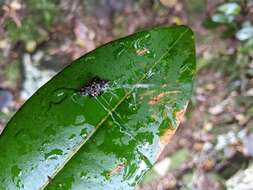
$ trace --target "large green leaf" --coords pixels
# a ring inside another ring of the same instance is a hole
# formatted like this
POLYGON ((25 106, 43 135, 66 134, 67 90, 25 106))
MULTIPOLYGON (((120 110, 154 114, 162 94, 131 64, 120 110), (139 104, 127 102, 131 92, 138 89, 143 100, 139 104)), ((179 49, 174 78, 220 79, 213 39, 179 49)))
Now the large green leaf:
POLYGON ((128 37, 117 40, 98 48, 75 61, 35 93, 15 115, 8 124, 0 138, 0 190, 7 190, 23 189, 28 190, 44 189, 51 190, 57 189, 94 190, 103 189, 114 190, 123 190, 132 189, 145 173, 154 163, 162 149, 169 141, 179 123, 179 119, 182 115, 192 92, 192 82, 195 71, 195 54, 193 33, 189 28, 181 26, 173 27, 160 27, 134 34, 128 37), (90 90, 92 86, 97 88, 90 90))

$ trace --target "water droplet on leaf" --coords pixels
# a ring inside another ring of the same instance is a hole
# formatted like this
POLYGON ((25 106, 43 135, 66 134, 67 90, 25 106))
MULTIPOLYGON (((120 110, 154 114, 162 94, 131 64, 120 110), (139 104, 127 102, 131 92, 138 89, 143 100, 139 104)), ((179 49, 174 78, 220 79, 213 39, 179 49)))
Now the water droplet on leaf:
POLYGON ((51 151, 50 152, 45 154, 45 158, 46 160, 53 159, 57 159, 57 157, 63 154, 63 151, 59 149, 55 149, 51 151))

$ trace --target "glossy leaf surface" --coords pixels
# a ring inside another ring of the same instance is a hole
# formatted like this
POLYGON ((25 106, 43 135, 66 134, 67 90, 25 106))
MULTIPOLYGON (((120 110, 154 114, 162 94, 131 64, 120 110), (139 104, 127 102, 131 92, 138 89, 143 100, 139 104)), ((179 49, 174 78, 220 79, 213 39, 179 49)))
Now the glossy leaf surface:
POLYGON ((148 169, 153 165, 162 149, 169 141, 179 123, 192 92, 192 82, 195 71, 195 54, 193 33, 189 28, 181 26, 173 27, 160 27, 134 34, 128 37, 111 42, 79 58, 36 92, 15 115, 8 124, 0 138, 0 190, 7 190, 23 189, 28 190, 44 189, 51 190, 96 190, 100 189, 121 190, 133 189, 148 169))

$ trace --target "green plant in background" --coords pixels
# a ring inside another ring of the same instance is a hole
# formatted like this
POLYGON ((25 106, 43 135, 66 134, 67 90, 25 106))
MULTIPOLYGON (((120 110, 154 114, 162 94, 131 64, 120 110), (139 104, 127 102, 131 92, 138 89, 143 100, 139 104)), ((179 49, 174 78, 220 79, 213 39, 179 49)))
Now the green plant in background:
POLYGON ((89 53, 78 59, 36 92, 15 115, 8 124, 0 139, 0 189, 67 189, 88 189, 92 190, 103 189, 133 189, 143 176, 154 164, 160 152, 168 142, 178 126, 180 117, 182 116, 192 92, 192 83, 195 72, 195 53, 193 32, 188 28, 183 26, 161 27, 137 33, 128 37, 111 42, 89 53))
POLYGON ((23 6, 20 14, 21 17, 17 16, 20 21, 20 25, 16 25, 18 24, 12 19, 11 18, 6 21, 5 25, 7 32, 7 34, 11 40, 15 42, 19 41, 24 42, 28 47, 29 45, 28 43, 32 44, 33 43, 38 43, 42 41, 47 39, 48 35, 48 31, 52 25, 55 21, 56 15, 59 14, 58 6, 59 2, 58 0, 27 0, 23 6), (24 13, 24 15, 21 14, 24 13))
POLYGON ((216 7, 216 8, 212 15, 209 16, 203 23, 205 27, 210 29, 220 27, 225 27, 225 32, 221 35, 224 37, 237 37, 238 40, 244 41, 249 39, 253 37, 253 30, 251 14, 249 11, 248 7, 250 3, 249 1, 229 1, 231 2, 226 2, 216 7))
POLYGON ((250 1, 229 1, 217 6, 212 15, 209 16, 203 23, 204 26, 209 29, 223 28, 222 36, 231 40, 235 40, 236 39, 240 41, 238 47, 231 47, 237 50, 231 55, 221 55, 216 58, 214 62, 225 63, 220 65, 229 77, 231 81, 235 81, 235 86, 239 87, 240 90, 245 91, 246 86, 249 81, 247 78, 252 77, 252 68, 250 67, 252 52, 253 29, 251 13, 249 12, 250 1), (237 82, 240 81, 240 84, 237 82))
POLYGON ((239 15, 241 11, 241 9, 240 5, 235 2, 230 2, 223 4, 217 7, 216 12, 211 18, 213 22, 219 23, 222 24, 232 24, 235 19, 235 16, 239 15))
POLYGON ((11 88, 17 88, 17 81, 20 80, 21 76, 20 71, 20 65, 18 61, 13 61, 13 62, 7 65, 4 71, 2 76, 4 76, 7 80, 6 85, 7 85, 11 88))

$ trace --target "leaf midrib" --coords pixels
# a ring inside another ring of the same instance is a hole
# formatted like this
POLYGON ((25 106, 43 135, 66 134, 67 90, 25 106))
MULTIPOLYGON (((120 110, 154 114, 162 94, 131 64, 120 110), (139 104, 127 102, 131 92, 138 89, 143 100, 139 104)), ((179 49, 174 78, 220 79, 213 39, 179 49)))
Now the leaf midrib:
MULTIPOLYGON (((56 176, 65 166, 76 154, 85 144, 94 134, 107 119, 118 107, 132 92, 134 90, 132 89, 122 97, 122 98, 111 110, 107 115, 102 118, 100 122, 96 125, 95 129, 90 133, 84 141, 81 141, 81 142, 73 151, 69 158, 65 160, 57 170, 56 168, 55 172, 50 178, 54 179, 56 176)), ((186 28, 172 44, 168 49, 154 64, 148 71, 148 72, 144 73, 143 77, 138 81, 136 82, 139 83, 145 79, 149 72, 150 70, 154 69, 157 65, 171 50, 178 42, 189 30, 189 28, 186 28)), ((45 189, 48 185, 50 182, 48 179, 47 182, 39 189, 41 190, 45 189)))

